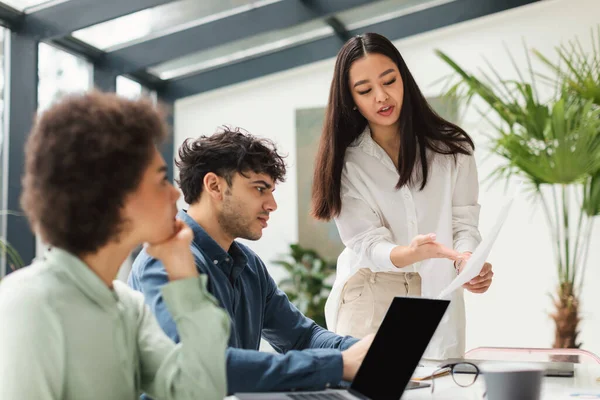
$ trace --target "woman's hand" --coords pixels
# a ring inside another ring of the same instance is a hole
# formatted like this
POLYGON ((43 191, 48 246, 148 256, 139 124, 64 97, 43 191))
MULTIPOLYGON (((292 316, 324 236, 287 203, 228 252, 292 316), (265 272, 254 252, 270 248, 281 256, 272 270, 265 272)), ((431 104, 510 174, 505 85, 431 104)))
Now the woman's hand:
POLYGON ((190 247, 193 236, 192 230, 181 220, 175 220, 175 234, 168 239, 160 243, 146 245, 145 249, 150 256, 160 260, 163 264, 170 280, 176 280, 199 276, 190 247))
POLYGON ((458 252, 436 241, 436 235, 432 233, 427 235, 419 235, 414 238, 410 244, 410 248, 413 249, 416 254, 419 261, 435 258, 444 258, 452 260, 459 260, 463 256, 458 252))
MULTIPOLYGON (((481 271, 479 275, 474 278, 469 282, 463 285, 463 288, 473 293, 481 294, 486 292, 489 288, 491 284, 494 273, 492 270, 492 265, 486 261, 483 266, 481 271)), ((455 265, 459 274, 463 271, 462 270, 466 264, 466 261, 470 258, 472 253, 468 252, 462 253, 462 258, 456 261, 455 265)))

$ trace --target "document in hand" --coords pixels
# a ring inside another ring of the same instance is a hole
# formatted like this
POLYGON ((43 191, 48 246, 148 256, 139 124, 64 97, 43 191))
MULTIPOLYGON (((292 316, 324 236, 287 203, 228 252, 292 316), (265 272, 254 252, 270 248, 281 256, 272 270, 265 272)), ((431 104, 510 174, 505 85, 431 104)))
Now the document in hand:
MULTIPOLYGON (((450 300, 452 292, 479 275, 498 235, 508 215, 509 210, 512 205, 515 195, 513 195, 505 202, 500 211, 496 222, 490 232, 484 238, 467 262, 460 274, 438 295, 438 299, 443 299, 450 300)), ((521 184, 516 191, 520 192, 521 184)))

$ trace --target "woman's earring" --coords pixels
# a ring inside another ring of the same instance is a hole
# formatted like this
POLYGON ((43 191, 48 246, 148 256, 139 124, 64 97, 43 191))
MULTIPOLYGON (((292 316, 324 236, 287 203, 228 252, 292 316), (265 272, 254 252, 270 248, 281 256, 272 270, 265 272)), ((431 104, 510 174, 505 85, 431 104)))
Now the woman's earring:
POLYGON ((353 110, 357 110, 357 106, 355 106, 354 105, 353 110))

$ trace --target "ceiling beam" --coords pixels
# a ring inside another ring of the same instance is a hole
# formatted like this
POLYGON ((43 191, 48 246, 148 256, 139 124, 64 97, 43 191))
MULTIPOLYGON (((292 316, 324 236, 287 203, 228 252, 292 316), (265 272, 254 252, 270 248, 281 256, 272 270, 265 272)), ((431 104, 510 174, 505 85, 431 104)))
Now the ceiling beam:
MULTIPOLYGON (((324 19, 324 22, 332 28, 343 44, 350 38, 350 35, 343 23, 334 15, 330 15, 324 19)), ((309 8, 313 10, 316 14, 321 15, 325 14, 323 8, 324 4, 323 0, 300 0, 309 8)))
POLYGON ((26 14, 21 29, 22 33, 29 35, 40 41, 69 35, 75 31, 137 12, 145 9, 162 5, 174 0, 69 0, 26 14))
POLYGON ((71 36, 49 40, 48 43, 54 46, 70 53, 84 58, 94 65, 94 71, 101 71, 107 75, 123 75, 136 81, 151 90, 161 90, 165 87, 166 82, 145 70, 140 70, 126 74, 121 74, 108 68, 101 66, 106 53, 86 43, 71 36))
POLYGON ((331 27, 334 31, 336 35, 340 40, 342 44, 346 42, 351 36, 344 24, 335 16, 330 16, 325 19, 325 23, 331 27))
MULTIPOLYGON (((335 57, 340 48, 339 39, 335 36, 331 36, 261 56, 244 60, 208 71, 168 81, 168 85, 165 90, 171 98, 180 98, 211 90, 293 68, 329 58, 335 57)), ((365 32, 376 32, 385 36, 391 40, 396 40, 451 25, 536 2, 542 0, 456 0, 392 19, 349 31, 350 36, 361 34, 365 32)))
POLYGON ((1 25, 13 31, 19 29, 23 22, 24 14, 13 8, 5 4, 0 3, 0 25, 1 25))
POLYGON ((221 18, 213 21, 193 26, 148 40, 107 53, 106 66, 124 73, 152 66, 229 42, 271 31, 282 29, 316 19, 328 17, 332 14, 370 3, 375 0, 282 0, 221 18))
POLYGON ((150 89, 159 90, 164 86, 164 82, 148 72, 134 68, 126 68, 127 73, 106 68, 103 61, 106 57, 106 53, 70 35, 73 31, 146 9, 168 3, 174 0, 74 0, 69 0, 28 13, 23 13, 0 3, 0 23, 22 37, 29 38, 37 42, 43 41, 76 55, 83 57, 94 64, 95 69, 103 69, 107 74, 116 75, 124 75, 132 78, 150 89))

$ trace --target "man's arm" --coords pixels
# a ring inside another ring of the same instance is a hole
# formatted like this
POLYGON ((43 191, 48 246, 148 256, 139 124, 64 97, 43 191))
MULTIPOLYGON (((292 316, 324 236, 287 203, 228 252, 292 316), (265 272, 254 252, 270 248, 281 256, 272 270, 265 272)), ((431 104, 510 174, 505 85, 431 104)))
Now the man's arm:
POLYGON ((260 259, 255 256, 265 276, 266 286, 265 322, 263 332, 265 339, 280 352, 286 352, 290 350, 302 350, 310 348, 325 348, 345 350, 359 340, 349 336, 341 336, 321 327, 301 313, 296 306, 291 303, 285 293, 279 289, 260 259))
POLYGON ((62 386, 65 376, 64 366, 65 360, 64 336, 58 319, 42 295, 43 289, 36 287, 8 287, 9 277, 0 291, 0 319, 2 327, 0 331, 0 399, 21 399, 54 400, 63 399, 62 386))
POLYGON ((343 362, 341 352, 334 349, 309 349, 301 351, 292 351, 282 354, 234 348, 230 347, 227 352, 228 394, 243 392, 284 391, 298 389, 313 389, 317 390, 336 385, 342 381, 343 362))
MULTIPOLYGON (((318 349, 302 351, 290 351, 283 355, 252 350, 239 349, 229 347, 227 351, 227 377, 228 393, 285 390, 310 387, 321 388, 339 383, 342 378, 342 357, 340 351, 333 349, 318 349)), ((170 312, 166 308, 160 288, 168 283, 168 278, 164 268, 159 260, 154 259, 142 269, 137 277, 137 284, 145 297, 145 301, 156 316, 158 322, 168 336, 177 341, 180 334, 170 312)), ((356 340, 339 338, 343 341, 339 347, 344 349, 356 340)), ((318 330, 322 330, 316 324, 312 323, 318 330)))
POLYGON ((128 290, 139 308, 138 343, 142 376, 142 389, 162 400, 199 399, 197 398, 222 400, 226 393, 225 351, 229 334, 229 319, 224 311, 217 306, 216 300, 206 289, 206 275, 199 275, 190 247, 193 236, 192 230, 181 220, 175 220, 175 234, 170 238, 160 243, 149 244, 145 249, 148 254, 164 263, 170 282, 162 286, 161 291, 167 308, 174 321, 181 340, 179 345, 174 344, 159 327, 154 316, 144 302, 143 295, 134 291, 128 290))

